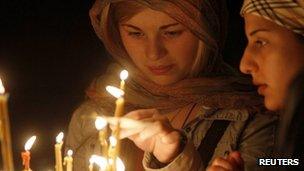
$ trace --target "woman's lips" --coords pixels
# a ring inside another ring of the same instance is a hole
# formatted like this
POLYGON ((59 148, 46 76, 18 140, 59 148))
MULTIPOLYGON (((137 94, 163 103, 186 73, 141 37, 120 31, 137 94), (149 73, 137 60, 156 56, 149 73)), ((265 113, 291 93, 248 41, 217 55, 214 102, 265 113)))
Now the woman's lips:
POLYGON ((258 85, 258 94, 263 95, 265 95, 265 91, 267 87, 267 85, 265 84, 260 84, 262 85, 258 85))
POLYGON ((169 65, 153 66, 148 66, 149 69, 153 74, 158 75, 164 75, 168 73, 173 67, 175 65, 171 64, 173 65, 169 65))

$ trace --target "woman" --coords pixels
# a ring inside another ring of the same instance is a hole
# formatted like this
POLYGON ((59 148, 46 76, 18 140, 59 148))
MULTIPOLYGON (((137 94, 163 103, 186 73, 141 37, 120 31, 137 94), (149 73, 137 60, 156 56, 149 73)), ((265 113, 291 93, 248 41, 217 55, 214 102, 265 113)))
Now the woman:
MULTIPOLYGON (((116 85, 119 81, 117 76, 121 68, 126 68, 130 73, 130 77, 126 83, 126 117, 144 121, 149 120, 152 124, 139 133, 128 137, 138 148, 125 139, 122 157, 130 170, 136 170, 135 166, 141 165, 140 149, 145 152, 143 165, 146 170, 156 169, 167 170, 200 170, 206 167, 211 159, 217 156, 224 156, 227 151, 240 150, 249 169, 254 165, 256 157, 266 155, 271 152, 274 141, 273 136, 276 118, 274 115, 265 115, 261 101, 244 79, 240 78, 231 68, 222 61, 221 54, 226 27, 226 11, 224 0, 200 0, 196 1, 188 0, 166 0, 162 1, 148 0, 111 0, 102 1, 97 0, 90 13, 94 29, 114 59, 116 64, 111 66, 106 74, 95 81, 87 92, 88 100, 76 110, 71 121, 66 146, 74 151, 75 170, 85 170, 88 164, 88 158, 92 153, 100 151, 98 143, 97 132, 94 126, 94 118, 90 113, 109 115, 113 114, 114 100, 104 89, 107 84, 116 85)), ((126 135, 129 130, 122 130, 121 134, 126 135)))
MULTIPOLYGON (((286 115, 282 115, 283 127, 282 127, 284 139, 281 135, 280 144, 281 148, 289 149, 287 145, 286 134, 291 137, 296 134, 289 130, 291 128, 299 128, 293 117, 300 118, 299 108, 293 108, 300 105, 300 101, 293 103, 288 96, 288 94, 294 94, 293 90, 287 93, 289 88, 304 87, 298 83, 294 86, 290 87, 291 82, 300 71, 304 69, 304 0, 299 0, 295 1, 271 0, 258 1, 252 0, 245 0, 240 14, 245 18, 245 27, 248 44, 246 48, 240 64, 240 69, 243 73, 252 75, 253 82, 258 88, 258 93, 264 97, 264 103, 267 109, 281 112, 285 110, 286 115), (288 123, 293 118, 293 124, 288 123)), ((212 164, 209 170, 242 170, 242 160, 241 156, 237 151, 226 158, 217 158, 212 164)), ((295 82, 301 82, 301 74, 295 82)), ((282 158, 291 157, 285 153, 282 158)), ((298 130, 300 133, 300 129, 293 129, 293 131, 298 130)))

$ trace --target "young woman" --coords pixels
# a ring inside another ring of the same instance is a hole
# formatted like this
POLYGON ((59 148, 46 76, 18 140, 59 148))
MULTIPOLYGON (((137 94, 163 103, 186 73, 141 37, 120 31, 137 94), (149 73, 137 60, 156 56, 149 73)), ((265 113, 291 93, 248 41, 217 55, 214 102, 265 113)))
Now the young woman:
MULTIPOLYGON (((213 158, 219 156, 224 156, 227 151, 240 150, 244 158, 247 168, 255 167, 255 157, 266 155, 271 152, 274 142, 274 131, 276 116, 265 114, 261 100, 245 80, 241 78, 227 65, 222 61, 221 52, 224 41, 227 15, 224 0, 165 0, 161 1, 149 0, 107 0, 101 1, 97 0, 90 13, 94 29, 115 61, 106 74, 96 80, 87 91, 88 98, 75 112, 71 121, 66 146, 74 151, 75 170, 83 170, 87 169, 89 156, 99 152, 98 134, 94 126, 94 117, 90 113, 97 113, 101 115, 112 115, 115 99, 105 92, 105 86, 119 84, 118 75, 122 68, 127 69, 130 73, 126 86, 126 117, 144 121, 148 120, 151 124, 139 133, 128 137, 122 147, 122 157, 127 166, 128 170, 137 170, 133 167, 141 166, 142 157, 139 149, 145 152, 143 163, 144 169, 179 170, 203 170, 213 158), (135 146, 129 140, 134 142, 135 146)), ((127 134, 129 130, 122 130, 122 134, 127 134)))
MULTIPOLYGON (((291 118, 295 115, 297 118, 301 118, 299 107, 300 101, 289 104, 291 100, 287 92, 292 81, 299 72, 304 69, 304 0, 299 0, 295 1, 271 0, 258 1, 254 0, 245 0, 242 8, 241 13, 245 20, 245 27, 248 44, 244 52, 240 65, 240 69, 243 73, 252 75, 253 82, 258 88, 258 93, 264 97, 264 103, 267 109, 274 111, 282 111, 286 110, 286 116, 281 117, 283 122, 287 122, 283 130, 288 132, 283 133, 285 137, 289 133, 288 137, 295 134, 286 129, 290 126, 295 128, 299 128, 293 119, 295 125, 290 125, 291 118), (292 114, 294 112, 297 114, 292 114)), ((212 164, 209 170, 242 170, 242 160, 241 156, 237 151, 226 158, 217 158, 212 164)), ((302 91, 299 89, 301 81, 300 75, 297 79, 299 83, 292 87, 298 89, 292 90, 298 92, 302 91)), ((282 136, 280 145, 287 145, 282 136)), ((293 129, 294 132, 301 131, 298 129, 293 129)), ((291 157, 285 154, 285 158, 291 157)))

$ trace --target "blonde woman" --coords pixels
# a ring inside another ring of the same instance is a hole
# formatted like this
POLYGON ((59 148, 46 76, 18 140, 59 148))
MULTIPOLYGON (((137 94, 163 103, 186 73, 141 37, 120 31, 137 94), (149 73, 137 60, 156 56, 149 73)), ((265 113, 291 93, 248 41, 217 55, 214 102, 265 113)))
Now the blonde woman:
MULTIPOLYGON (((303 79, 303 73, 296 79, 297 85, 293 85, 294 90, 289 91, 290 84, 299 72, 304 69, 304 0, 298 0, 294 1, 290 0, 245 0, 242 8, 241 13, 245 20, 245 27, 248 43, 240 64, 240 69, 243 73, 252 75, 253 82, 258 88, 258 93, 264 97, 264 103, 267 109, 280 112, 287 111, 282 117, 285 128, 280 131, 282 135, 280 139, 281 150, 285 148, 283 151, 288 151, 293 144, 295 134, 302 135, 301 130, 303 126, 298 125, 302 123, 301 118, 301 113, 295 113, 300 111, 300 105, 295 111, 295 105, 303 103, 302 101, 297 102, 296 95, 293 95, 295 90, 300 96, 303 79), (293 120, 293 126, 289 123, 294 114, 299 120, 293 120), (290 98, 288 92, 295 97, 290 98), (287 130, 293 127, 293 130, 287 130), (289 104, 295 102, 295 104, 289 104)), ((237 152, 233 152, 226 158, 216 158, 209 170, 243 170, 243 155, 237 152)), ((289 154, 285 153, 281 158, 290 158, 289 154)), ((295 158, 303 157, 303 153, 295 158)), ((304 142, 296 142, 300 144, 304 142)))
MULTIPOLYGON (((222 60, 221 52, 224 42, 226 28, 227 16, 224 0, 131 0, 109 0, 101 1, 97 0, 90 13, 93 26, 96 32, 115 61, 109 68, 108 72, 93 82, 87 92, 88 98, 75 112, 71 121, 66 146, 74 151, 75 170, 85 170, 88 165, 88 159, 91 154, 100 152, 96 130, 94 126, 94 118, 90 113, 97 113, 101 115, 112 115, 115 99, 105 92, 105 86, 109 84, 119 84, 118 75, 122 67, 130 71, 130 77, 126 83, 126 117, 151 123, 138 134, 129 135, 122 146, 122 158, 126 163, 128 170, 189 170, 200 170, 205 168, 213 158, 225 155, 228 151, 238 150, 242 152, 247 168, 255 167, 255 157, 266 155, 271 152, 274 142, 274 130, 276 118, 273 114, 265 114, 261 100, 245 80, 240 77, 222 60), (145 151, 144 158, 141 153, 145 151)), ((125 129, 120 132, 124 135, 129 134, 131 130, 125 129)))

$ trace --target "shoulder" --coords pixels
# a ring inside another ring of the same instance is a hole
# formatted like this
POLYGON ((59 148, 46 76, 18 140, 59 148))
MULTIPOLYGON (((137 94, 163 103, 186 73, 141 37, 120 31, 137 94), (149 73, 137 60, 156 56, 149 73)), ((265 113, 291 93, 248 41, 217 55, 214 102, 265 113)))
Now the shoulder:
POLYGON ((274 119, 274 120, 278 119, 278 115, 276 113, 268 111, 263 107, 251 107, 253 108, 230 109, 226 108, 222 109, 209 109, 207 110, 203 108, 198 112, 201 113, 201 117, 206 120, 219 120, 238 121, 245 122, 261 118, 267 118, 271 120, 274 119))

